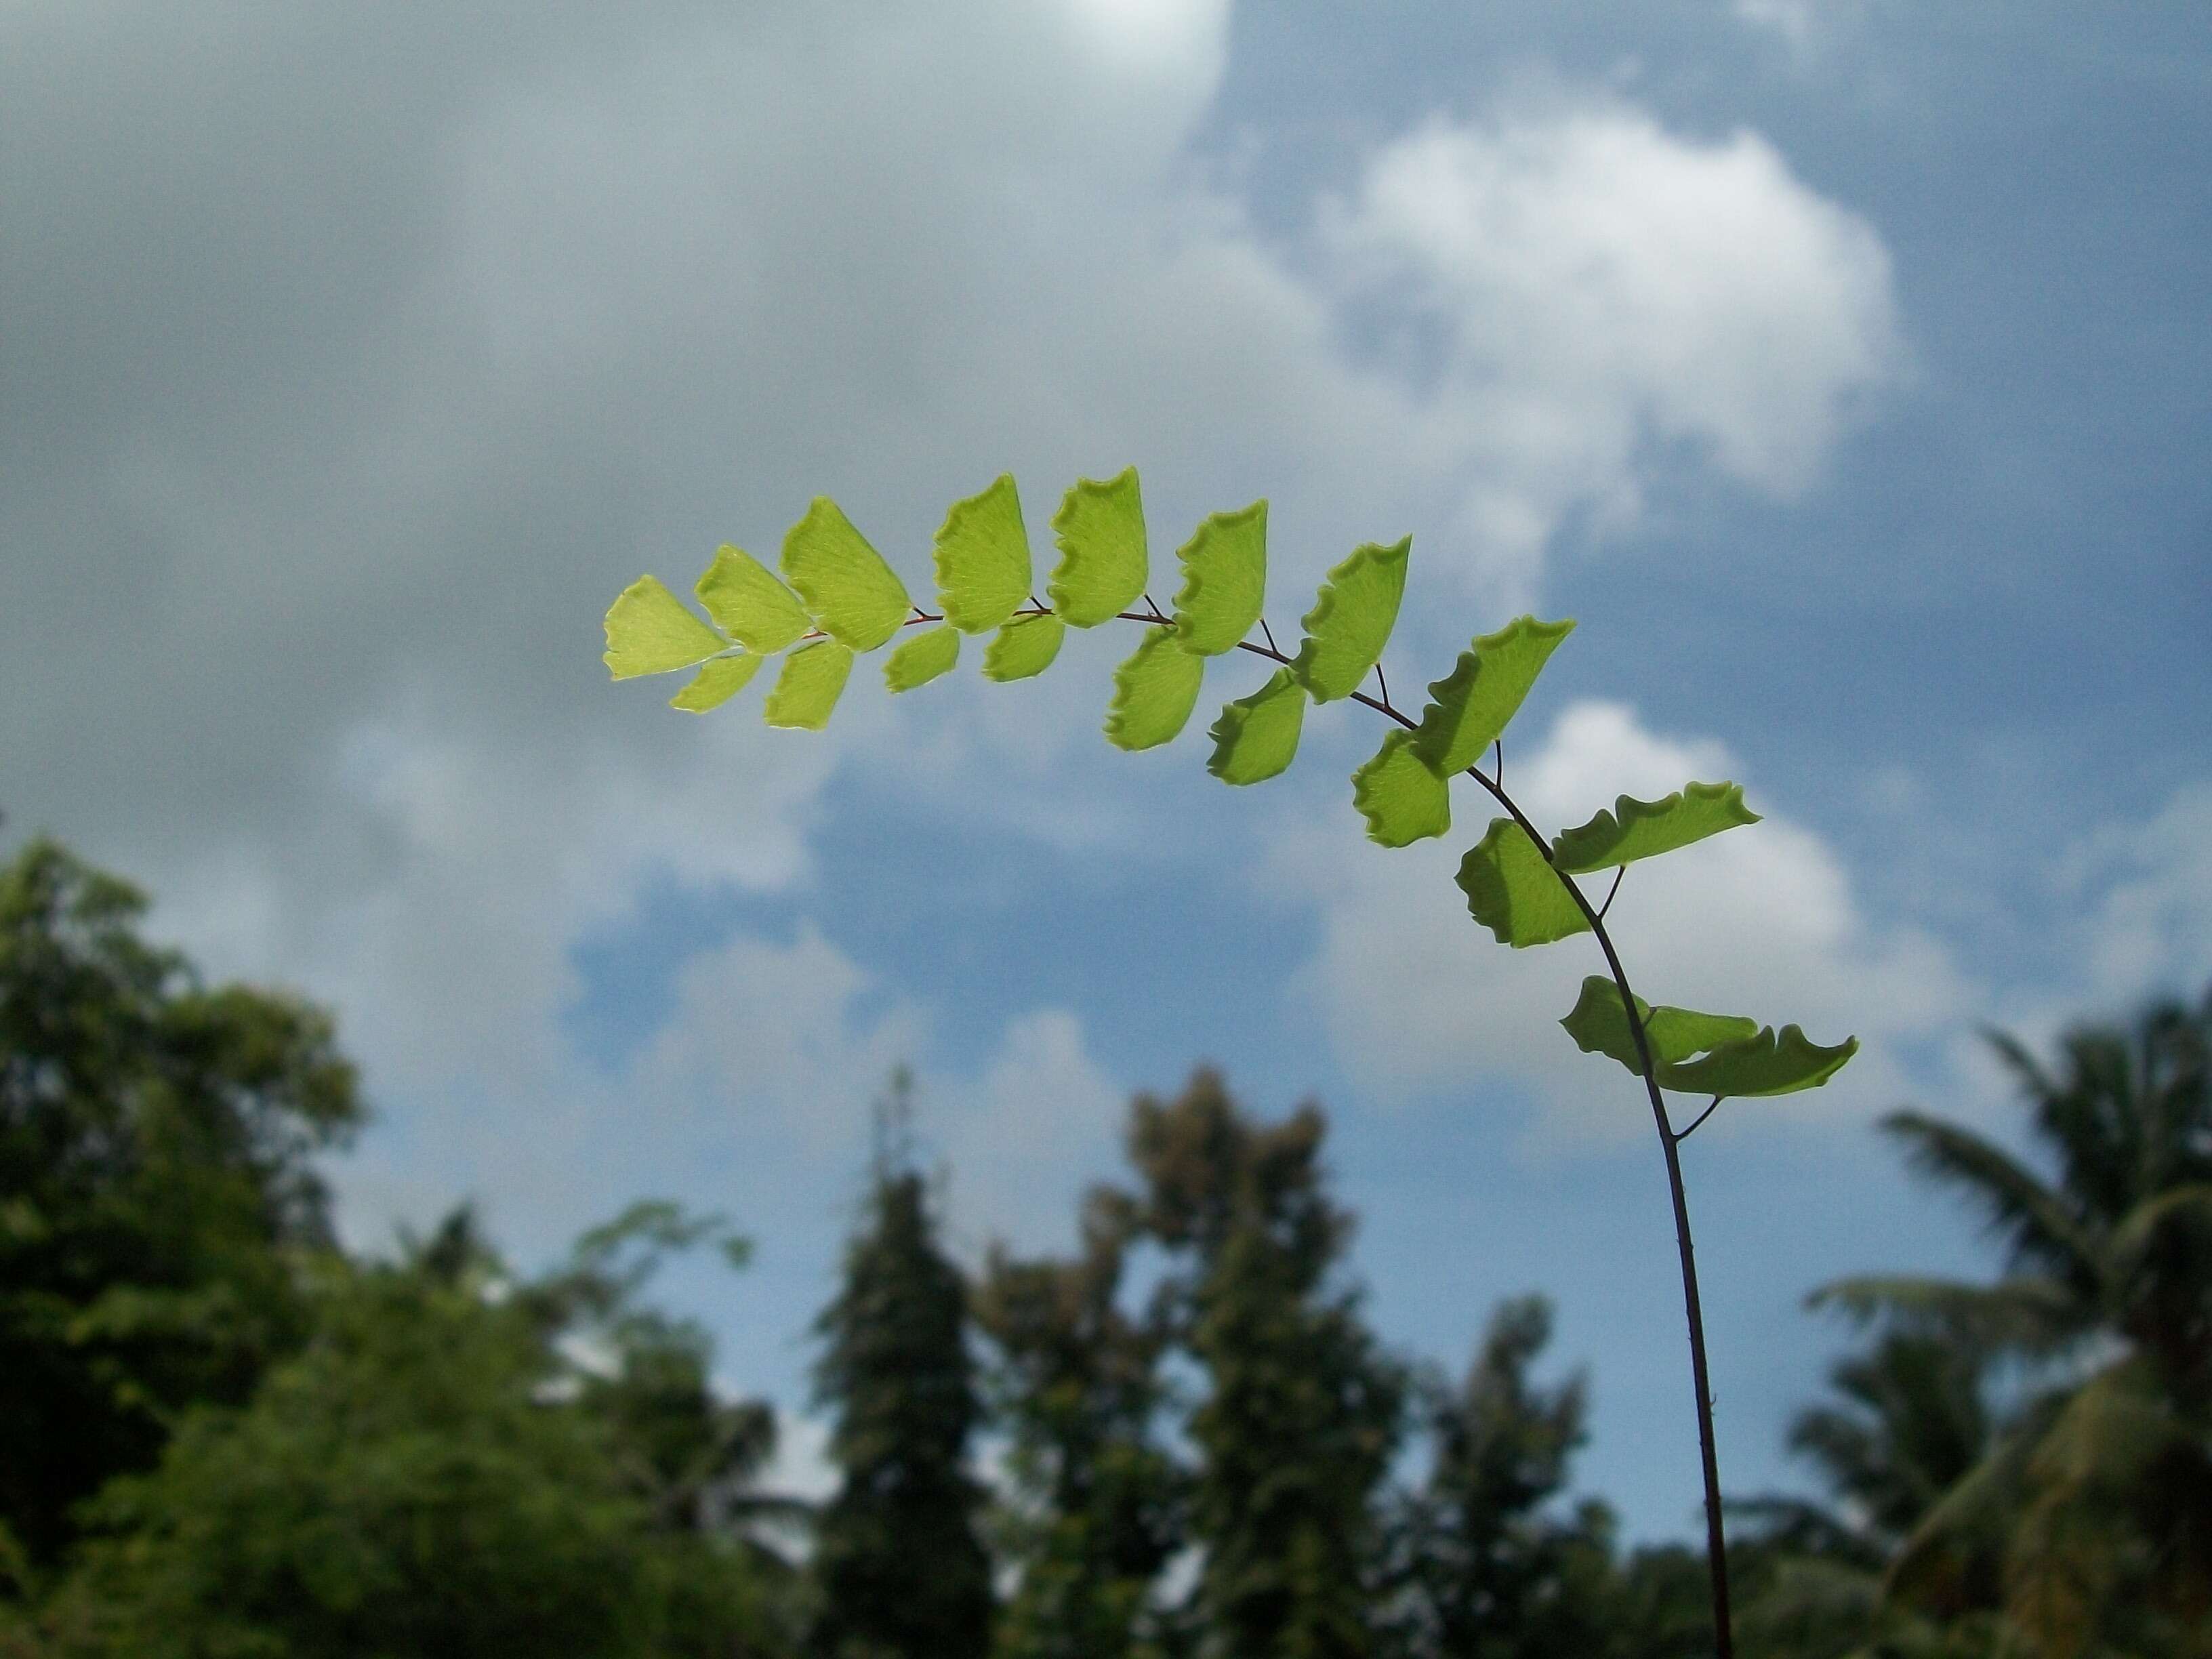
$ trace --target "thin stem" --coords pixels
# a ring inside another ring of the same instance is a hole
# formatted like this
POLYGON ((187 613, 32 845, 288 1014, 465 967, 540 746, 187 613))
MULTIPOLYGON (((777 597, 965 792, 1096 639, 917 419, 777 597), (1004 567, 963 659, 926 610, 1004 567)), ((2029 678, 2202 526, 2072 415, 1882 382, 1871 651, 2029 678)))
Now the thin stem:
MULTIPOLYGON (((1678 1145, 1656 1076, 1656 1066, 1637 1000, 1602 917, 1572 878, 1560 872, 1557 876, 1588 922, 1606 959, 1624 1006, 1663 1155, 1676 1227, 1705 1492, 1709 1572, 1715 1625, 1717 1659, 1734 1659, 1732 1628, 1709 1367, 1693 1246, 1678 1145)), ((1553 860, 1549 845, 1500 786, 1470 768, 1469 771, 1528 835, 1548 863, 1553 860)))
POLYGON ((1386 708, 1392 707, 1386 676, 1379 659, 1373 666, 1381 692, 1382 700, 1386 708))
POLYGON ((1685 1140, 1717 1109, 1723 1099, 1723 1096, 1716 1095, 1709 1104, 1694 1121, 1674 1135, 1674 1139, 1677 1145, 1685 1140))
POLYGON ((1625 876, 1625 865, 1616 867, 1615 877, 1604 902, 1598 908, 1597 915, 1601 920, 1609 910, 1610 905, 1620 890, 1622 879, 1625 876))
POLYGON ((1263 617, 1260 621, 1260 624, 1269 647, 1279 657, 1280 653, 1272 635, 1272 631, 1263 617))

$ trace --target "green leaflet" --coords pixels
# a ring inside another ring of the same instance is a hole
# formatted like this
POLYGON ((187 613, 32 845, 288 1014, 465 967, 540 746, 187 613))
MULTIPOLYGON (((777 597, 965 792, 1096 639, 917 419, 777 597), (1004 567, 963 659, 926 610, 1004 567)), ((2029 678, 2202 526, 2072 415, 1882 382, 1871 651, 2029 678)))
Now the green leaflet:
POLYGON ((692 665, 727 648, 728 641, 697 618, 657 577, 642 576, 622 592, 606 614, 604 623, 606 645, 604 658, 615 680, 665 672, 692 665))
POLYGON ((1445 780, 1430 770, 1413 750, 1413 733, 1400 728, 1389 732, 1376 755, 1352 774, 1355 807, 1366 817, 1370 838, 1386 847, 1401 847, 1422 838, 1441 836, 1449 828, 1449 787, 1445 780))
POLYGON ((1474 920, 1489 927, 1499 941, 1517 948, 1555 941, 1589 929, 1587 919, 1530 836, 1510 818, 1494 818, 1482 841, 1464 857, 1457 878, 1474 920))
POLYGON ((829 497, 817 497, 805 517, 785 536, 781 561, 783 574, 798 591, 824 633, 857 651, 872 651, 884 643, 906 619, 911 605, 902 581, 829 497))
POLYGON ((1294 757, 1301 733, 1306 693, 1287 668, 1279 669, 1258 691, 1228 704, 1208 732, 1216 743, 1207 769, 1227 783, 1244 786, 1273 778, 1286 769, 1294 757))
MULTIPOLYGON (((1760 1027, 1749 1018, 1710 1014, 1668 1006, 1652 1006, 1638 998, 1637 1006, 1662 1084, 1667 1085, 1668 1068, 1706 1051, 1758 1036, 1760 1027)), ((1583 1050, 1611 1057, 1639 1077, 1641 1070, 1619 988, 1607 976, 1586 976, 1574 1010, 1559 1022, 1583 1050)))
POLYGON ((999 630, 988 647, 982 672, 987 678, 1006 683, 1038 675, 1054 661, 1064 640, 1066 627, 1058 616, 1033 614, 1017 617, 999 630))
POLYGON ((889 690, 895 694, 908 691, 947 672, 956 665, 959 651, 959 634, 950 627, 941 625, 923 630, 899 646, 886 661, 884 673, 889 690))
POLYGON ((1113 618, 1129 607, 1146 589, 1148 565, 1147 544, 1137 472, 1133 465, 1108 482, 1081 480, 1068 491, 1051 523, 1062 556, 1047 584, 1053 610, 1072 626, 1086 629, 1113 618))
POLYGON ((670 702, 671 708, 688 712, 705 713, 719 706, 750 682, 764 659, 757 654, 749 652, 710 659, 702 665, 696 676, 670 702))
POLYGON ((784 651, 811 629, 811 621, 797 598, 770 571, 741 550, 725 544, 696 586, 696 592, 713 619, 750 653, 769 655, 784 651))
POLYGON ((987 632, 1001 625, 1030 595, 1031 574, 1030 554, 1012 475, 1004 473, 982 492, 953 505, 935 538, 934 568, 945 617, 954 628, 970 633, 987 632))
POLYGON ((1571 619, 1547 623, 1525 615, 1495 633, 1475 639, 1470 649, 1462 653, 1450 674, 1430 685, 1431 701, 1424 711, 1416 742, 1417 752, 1433 770, 1445 775, 1470 768, 1500 735, 1521 705, 1550 654, 1576 626, 1571 619))
POLYGON ((1155 747, 1172 740, 1182 730, 1194 707, 1205 672, 1205 659, 1183 650, 1171 627, 1150 629, 1134 653, 1115 671, 1114 694, 1105 725, 1106 734, 1118 747, 1133 751, 1155 747))
POLYGON ((786 659, 764 704, 764 720, 769 726, 823 730, 846 684, 855 654, 843 644, 826 640, 794 650, 786 659))
POLYGON ((1267 503, 1263 499, 1238 512, 1211 514, 1177 554, 1184 570, 1184 582, 1175 600, 1175 623, 1185 648, 1201 655, 1214 655, 1235 648, 1259 618, 1264 598, 1267 503))
POLYGON ((1402 596, 1412 538, 1408 537, 1391 547, 1364 544, 1331 571, 1320 591, 1315 608, 1303 619, 1306 635, 1292 670, 1317 703, 1348 696, 1376 664, 1395 623, 1402 596))
POLYGON ((1588 823, 1560 833, 1553 846, 1556 868, 1567 874, 1584 873, 1622 865, 1674 850, 1734 827, 1758 823, 1760 817, 1745 807, 1741 787, 1732 783, 1692 784, 1655 803, 1620 796, 1613 811, 1600 811, 1588 823))
POLYGON ((1828 1048, 1810 1042, 1797 1024, 1784 1025, 1778 1036, 1771 1027, 1761 1028, 1754 1036, 1717 1048, 1702 1058, 1671 1067, 1661 1080, 1665 1086, 1688 1092, 1720 1096, 1750 1097, 1778 1095, 1820 1086, 1844 1066, 1860 1046, 1855 1036, 1828 1048))

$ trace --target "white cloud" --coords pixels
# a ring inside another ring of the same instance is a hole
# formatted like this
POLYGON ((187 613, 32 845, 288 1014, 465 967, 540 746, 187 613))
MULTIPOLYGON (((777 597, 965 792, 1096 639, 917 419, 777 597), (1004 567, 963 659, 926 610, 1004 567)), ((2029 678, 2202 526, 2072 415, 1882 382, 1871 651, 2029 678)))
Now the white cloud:
POLYGON ((1407 305, 1433 325, 1413 337, 1419 361, 1437 375, 1429 412, 1461 434, 1462 462, 1480 477, 1468 509, 1490 541, 1532 559, 1566 507, 1586 501, 1620 519, 1634 514, 1648 441, 1686 441, 1741 483, 1784 495, 1802 489, 1867 396, 1897 374, 1900 355, 1887 254, 1871 225, 1803 185, 1770 143, 1746 130, 1713 143, 1674 135, 1638 109, 1609 103, 1464 124, 1436 118, 1377 152, 1354 191, 1324 215, 1326 242, 1343 258, 1352 293, 1407 305))
MULTIPOLYGON (((1448 842, 1387 852, 1332 830, 1291 836, 1277 852, 1282 873, 1325 895, 1321 946, 1299 978, 1358 1085, 1384 1098, 1448 1091, 1496 1077, 1516 1078, 1540 1097, 1535 1144, 1559 1145, 1644 1133, 1645 1119, 1623 1073, 1575 1049, 1558 1027, 1584 975, 1604 969, 1588 939, 1512 952, 1471 921, 1453 880, 1458 860, 1486 820, 1485 800, 1469 783, 1454 789, 1458 823, 1448 842)), ((1958 1018, 1968 994, 1942 945, 1910 926, 1879 926, 1865 915, 1837 857, 1814 833, 1770 811, 1763 822, 1632 868, 1607 919, 1634 985, 1647 1000, 1802 1024, 1817 1042, 1859 1034, 1868 1048, 1823 1096, 1822 1117, 1861 1121, 1866 1110, 1892 1106, 1903 1083, 1889 1042, 1935 1034, 1958 1018)), ((1537 823, 1552 830, 1581 822, 1621 792, 1651 799, 1690 781, 1741 775, 1724 749, 1711 739, 1673 739, 1650 732, 1620 705, 1583 702, 1565 710, 1533 757, 1509 759, 1507 785, 1537 823)), ((1733 1115, 1746 1122, 1776 1107, 1733 1115)))
POLYGON ((1820 9, 1814 0, 1734 0, 1734 10, 1738 18, 1749 26, 1771 30, 1783 38, 1794 50, 1802 51, 1808 46, 1817 25, 1820 9))
POLYGON ((2178 790, 2163 808, 2142 824, 2112 826, 2088 838, 2069 858, 2069 884, 2078 894, 2095 894, 2094 920, 2087 929, 2089 991, 2100 1005, 2118 1006, 2150 994, 2197 995, 2212 975, 2212 784, 2197 783, 2178 790))
MULTIPOLYGON (((649 688, 606 686, 593 634, 607 598, 642 566, 683 583, 724 538, 767 553, 815 490, 837 494, 919 587, 944 501, 1010 465, 1027 482, 1036 539, 1060 481, 1139 459, 1161 554, 1205 511, 1273 495, 1281 591, 1296 591, 1354 542, 1420 528, 1427 582, 1525 593, 1562 515, 1591 503, 1625 514, 1660 447, 1686 438, 1753 488, 1799 486, 1890 361, 1887 270, 1871 230, 1814 195, 1755 137, 1703 145, 1620 105, 1419 130, 1382 148, 1312 237, 1262 234, 1235 187, 1190 154, 1224 70, 1226 0, 958 3, 914 12, 830 3, 534 12, 521 27, 454 18, 438 52, 379 11, 229 34, 183 58, 159 8, 103 26, 101 100, 72 106, 46 85, 19 200, 46 226, 22 374, 72 399, 22 436, 36 487, 0 505, 26 599, 0 611, 0 720, 21 817, 75 836, 164 895, 166 923, 221 970, 291 979, 338 1006, 385 1115, 357 1190, 417 1194, 436 1169, 571 1223, 629 1194, 603 1188, 699 1150, 669 1068, 715 1065, 725 1087, 863 1105, 931 1021, 817 937, 738 942, 690 964, 653 1076, 581 1078, 562 1033, 578 937, 630 908, 645 883, 802 890, 822 790, 840 764, 904 766, 963 818, 1072 847, 1132 841, 1109 782, 1063 789, 1049 763, 1096 725, 1103 684, 1067 672, 1022 697, 970 686, 933 714, 890 704, 864 672, 824 738, 763 732, 744 712, 679 720, 649 688), (1354 315, 1376 309, 1443 340, 1442 374, 1350 344, 1354 315), (153 199, 197 232, 138 260, 153 199)), ((1003 1073, 982 1067, 966 1134, 1005 1149, 998 1212, 1080 1156, 1106 1089, 1066 1012, 1012 1011, 1003 1073), (1065 1115, 1031 1122, 1011 1078, 1042 1073, 1065 1115)))
POLYGON ((925 1057, 927 1015, 903 1002, 871 1015, 862 1006, 875 986, 868 974, 808 925, 787 946, 746 936, 690 957, 678 975, 675 1009, 653 1044, 643 1073, 672 1097, 696 1100, 701 1110, 744 1121, 754 1133, 794 1139, 817 1158, 848 1158, 866 1143, 868 1103, 881 1095, 894 1068, 925 1057))
POLYGON ((1072 1243, 1069 1228, 1082 1187, 1114 1171, 1128 1091, 1105 1074, 1087 1050, 1081 1020, 1067 1010, 1039 1010, 1008 1022, 1000 1048, 948 1126, 945 1150, 952 1174, 954 1207, 974 1238, 979 1232, 1001 1237, 1023 1251, 1065 1251, 1072 1243))
POLYGON ((1080 1018, 1066 1009, 1037 1008, 1009 1016, 993 1050, 972 1073, 942 1062, 931 1011, 888 989, 808 926, 787 946, 745 936, 690 959, 680 974, 675 1009, 639 1071, 654 1097, 695 1102, 703 1119, 742 1122, 757 1158, 767 1143, 786 1142, 801 1159, 824 1170, 849 1166, 867 1143, 870 1103, 881 1097, 896 1066, 918 1066, 915 1117, 921 1158, 951 1172, 949 1223, 957 1243, 972 1255, 994 1237, 1030 1249, 1060 1247, 1079 1190, 1111 1168, 1127 1090, 1105 1074, 1088 1050, 1080 1018))
POLYGON ((1231 6, 1227 0, 1068 0, 1067 10, 1083 37, 1120 68, 1153 77, 1189 81, 1211 92, 1224 67, 1231 6))

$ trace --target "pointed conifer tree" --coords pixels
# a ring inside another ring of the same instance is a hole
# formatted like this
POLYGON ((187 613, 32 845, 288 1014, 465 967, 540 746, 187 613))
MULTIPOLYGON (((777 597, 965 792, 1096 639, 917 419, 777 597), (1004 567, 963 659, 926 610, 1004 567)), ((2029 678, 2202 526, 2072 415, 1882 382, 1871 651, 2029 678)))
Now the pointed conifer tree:
POLYGON ((805 1644, 811 1659, 986 1659, 994 1613, 989 1563, 975 1525, 984 1493, 966 1468, 967 1443, 981 1413, 968 1340, 968 1291, 961 1272, 939 1248, 926 1182, 914 1168, 903 1132, 908 1084, 902 1073, 879 1118, 878 1147, 862 1226, 847 1246, 842 1288, 815 1328, 827 1346, 816 1370, 816 1403, 836 1414, 830 1449, 842 1480, 817 1520, 812 1562, 817 1607, 805 1644))

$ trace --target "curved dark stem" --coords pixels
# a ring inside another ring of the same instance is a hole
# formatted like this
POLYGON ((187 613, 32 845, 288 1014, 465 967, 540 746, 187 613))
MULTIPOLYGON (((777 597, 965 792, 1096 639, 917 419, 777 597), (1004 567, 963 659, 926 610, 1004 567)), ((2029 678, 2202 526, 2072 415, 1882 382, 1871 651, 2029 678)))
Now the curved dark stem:
MULTIPOLYGON (((1734 1659, 1730 1604, 1708 1358, 1686 1191, 1678 1147, 1691 1130, 1674 1133, 1656 1074, 1656 1064, 1635 995, 1604 921, 1604 913, 1566 872, 1554 872, 1595 936, 1622 1000, 1664 1159, 1677 1236, 1702 1466, 1709 1571, 1717 1659, 1734 1659)), ((1548 864, 1554 861, 1550 844, 1502 787, 1502 739, 1494 745, 1494 778, 1471 766, 1466 770, 1530 839, 1548 864)), ((1419 723, 1383 700, 1354 690, 1349 697, 1410 730, 1419 723)), ((1237 648, 1285 665, 1291 662, 1267 633, 1267 643, 1241 641, 1237 648)), ((1124 611, 1118 618, 1139 623, 1172 625, 1154 606, 1152 616, 1124 611)), ((1713 1109, 1709 1106, 1690 1128, 1697 1127, 1713 1109)))
POLYGON ((1279 648, 1276 645, 1270 629, 1264 617, 1260 619, 1260 625, 1269 648, 1280 657, 1279 648))
MULTIPOLYGON (((1571 876, 1557 872, 1559 879, 1583 913, 1603 954, 1623 1003, 1663 1155, 1675 1223, 1689 1341, 1705 1495, 1709 1571, 1717 1659, 1733 1659, 1732 1625, 1709 1367, 1692 1240, 1678 1145, 1656 1076, 1656 1066, 1638 1005, 1601 914, 1571 876)), ((1525 832, 1549 863, 1553 856, 1547 842, 1500 786, 1470 768, 1469 771, 1525 832)))
POLYGON ((1616 867, 1615 877, 1604 902, 1600 906, 1596 914, 1601 920, 1609 910, 1610 905, 1619 890, 1625 874, 1625 865, 1616 867))
POLYGON ((1711 1115, 1722 1102, 1723 1096, 1716 1095, 1707 1107, 1686 1127, 1676 1133, 1674 1138, 1677 1145, 1685 1140, 1711 1115))
POLYGON ((1386 708, 1392 708, 1387 678, 1379 659, 1375 665, 1374 669, 1380 690, 1382 703, 1386 708))

